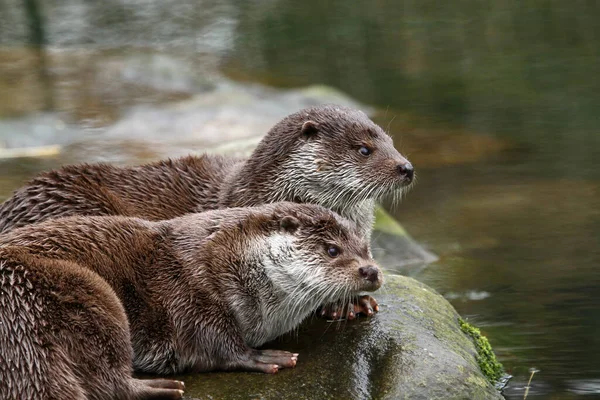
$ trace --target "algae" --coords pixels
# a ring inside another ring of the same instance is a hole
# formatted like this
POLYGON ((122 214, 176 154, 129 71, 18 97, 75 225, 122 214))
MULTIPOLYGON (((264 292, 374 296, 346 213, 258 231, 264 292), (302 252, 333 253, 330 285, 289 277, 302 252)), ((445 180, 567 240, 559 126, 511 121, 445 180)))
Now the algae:
POLYGON ((466 334, 471 337, 475 345, 477 352, 476 360, 484 376, 494 385, 504 374, 504 369, 501 363, 497 359, 487 338, 481 334, 480 330, 467 322, 461 318, 458 319, 461 330, 466 334))
POLYGON ((407 236, 407 233, 401 225, 389 214, 380 206, 376 206, 375 211, 375 220, 374 229, 391 235, 402 236, 407 236))

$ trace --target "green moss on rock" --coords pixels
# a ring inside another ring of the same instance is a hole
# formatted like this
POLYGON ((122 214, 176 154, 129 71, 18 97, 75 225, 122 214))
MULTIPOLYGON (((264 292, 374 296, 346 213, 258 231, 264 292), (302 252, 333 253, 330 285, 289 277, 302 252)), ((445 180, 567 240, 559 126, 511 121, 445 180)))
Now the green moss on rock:
POLYGON ((462 331, 472 338, 477 351, 476 359, 484 376, 494 385, 504 374, 504 369, 501 363, 497 359, 487 338, 481 334, 480 330, 467 322, 461 318, 459 318, 459 323, 462 331))
POLYGON ((407 236, 407 233, 401 225, 389 214, 380 206, 375 207, 375 220, 374 229, 383 232, 387 233, 391 235, 400 236, 407 236))

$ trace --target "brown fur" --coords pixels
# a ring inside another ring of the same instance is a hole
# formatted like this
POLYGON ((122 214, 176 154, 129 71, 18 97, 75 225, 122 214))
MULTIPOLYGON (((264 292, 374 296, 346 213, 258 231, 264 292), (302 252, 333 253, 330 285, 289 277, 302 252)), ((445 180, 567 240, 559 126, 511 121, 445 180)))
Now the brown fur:
POLYGON ((132 378, 132 354, 128 323, 122 305, 109 285, 95 273, 67 260, 54 259, 32 254, 26 249, 15 247, 2 247, 0 251, 0 398, 8 400, 25 399, 70 399, 176 399, 182 397, 182 383, 174 381, 143 381, 132 378))
MULTIPOLYGON (((14 230, 0 237, 0 246, 19 246, 34 254, 83 266, 95 272, 107 281, 123 304, 130 322, 135 367, 144 372, 173 373, 189 370, 199 371, 241 369, 274 372, 280 367, 295 365, 297 356, 287 352, 259 351, 253 348, 296 326, 320 302, 347 299, 362 290, 375 290, 381 283, 381 273, 370 258, 367 245, 352 225, 322 207, 289 203, 277 203, 255 208, 235 208, 190 215, 157 223, 126 217, 77 217, 52 220, 14 230), (339 246, 342 254, 332 259, 327 252, 330 245, 339 246), (374 274, 371 280, 366 279, 365 269, 374 274)), ((129 354, 127 349, 114 349, 113 354, 129 354)), ((99 334, 109 336, 107 331, 99 330, 99 334)))

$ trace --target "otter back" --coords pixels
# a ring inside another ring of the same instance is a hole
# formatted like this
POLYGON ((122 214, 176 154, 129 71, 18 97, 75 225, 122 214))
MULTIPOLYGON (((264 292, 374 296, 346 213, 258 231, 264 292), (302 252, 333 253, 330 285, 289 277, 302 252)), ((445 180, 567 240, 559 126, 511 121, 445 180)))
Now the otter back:
POLYGON ((137 167, 120 167, 104 164, 88 164, 67 166, 57 170, 43 173, 34 178, 26 185, 18 190, 0 206, 0 232, 5 232, 11 229, 52 218, 79 215, 120 215, 144 218, 150 220, 164 220, 189 213, 218 207, 218 190, 227 173, 238 161, 218 156, 208 156, 194 157, 189 156, 174 160, 168 160, 137 167))

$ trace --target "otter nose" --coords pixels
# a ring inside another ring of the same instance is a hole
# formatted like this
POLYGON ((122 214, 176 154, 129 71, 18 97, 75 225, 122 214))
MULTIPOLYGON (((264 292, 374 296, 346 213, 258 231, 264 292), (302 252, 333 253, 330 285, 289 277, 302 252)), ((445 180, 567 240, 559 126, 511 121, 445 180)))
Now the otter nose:
POLYGON ((398 164, 397 167, 399 174, 403 175, 410 181, 412 181, 414 174, 414 169, 411 163, 409 162, 405 162, 407 163, 398 164))
POLYGON ((360 275, 365 279, 371 282, 376 282, 378 279, 379 270, 377 267, 369 265, 369 266, 360 267, 359 270, 360 275))

